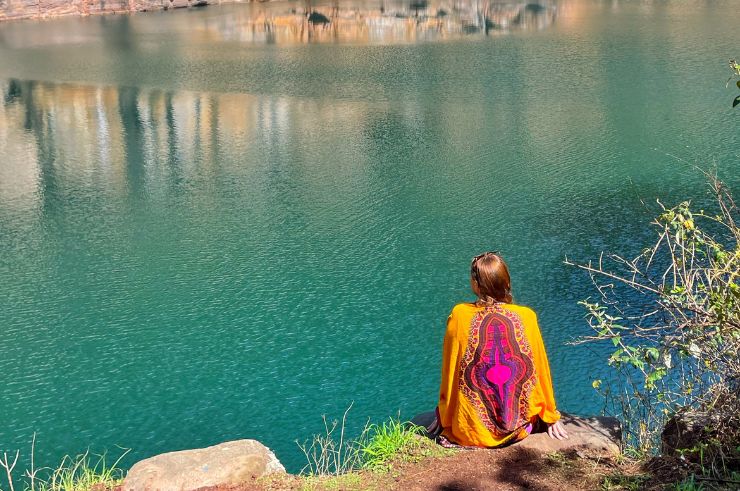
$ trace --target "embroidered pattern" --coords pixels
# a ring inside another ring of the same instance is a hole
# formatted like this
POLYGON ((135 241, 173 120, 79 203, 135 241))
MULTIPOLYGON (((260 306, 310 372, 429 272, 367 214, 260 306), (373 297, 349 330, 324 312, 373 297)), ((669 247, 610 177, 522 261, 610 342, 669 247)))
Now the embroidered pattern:
POLYGON ((496 305, 487 308, 475 315, 471 323, 467 349, 461 361, 460 390, 476 409, 481 420, 488 430, 497 438, 505 437, 528 423, 529 397, 536 382, 536 376, 532 359, 532 350, 524 334, 524 329, 521 318, 515 313, 496 305))

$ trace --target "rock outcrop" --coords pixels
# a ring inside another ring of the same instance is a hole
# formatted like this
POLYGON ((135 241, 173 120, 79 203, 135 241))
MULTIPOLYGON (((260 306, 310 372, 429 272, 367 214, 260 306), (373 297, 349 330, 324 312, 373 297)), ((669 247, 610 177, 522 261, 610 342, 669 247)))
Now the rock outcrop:
POLYGON ((177 8, 202 6, 208 3, 208 0, 0 0, 0 21, 12 19, 26 19, 31 18, 36 19, 70 15, 85 15, 101 13, 126 13, 155 10, 165 10, 177 8))
POLYGON ((720 427, 719 415, 710 413, 705 411, 689 410, 684 410, 673 416, 667 421, 661 435, 662 453, 666 455, 680 454, 682 450, 700 447, 702 442, 705 442, 716 435, 716 428, 720 427))
POLYGON ((561 420, 569 436, 568 440, 559 440, 550 438, 546 432, 534 433, 514 445, 518 447, 535 449, 548 453, 573 449, 577 450, 581 449, 596 452, 615 454, 620 453, 621 431, 621 424, 616 418, 606 417, 579 417, 563 413, 561 420))
POLYGON ((284 473, 285 469, 271 450, 256 440, 237 440, 201 449, 187 450, 162 454, 138 462, 130 469, 123 483, 122 491, 193 491, 200 488, 219 486, 227 487, 242 485, 264 475, 275 473, 284 473))

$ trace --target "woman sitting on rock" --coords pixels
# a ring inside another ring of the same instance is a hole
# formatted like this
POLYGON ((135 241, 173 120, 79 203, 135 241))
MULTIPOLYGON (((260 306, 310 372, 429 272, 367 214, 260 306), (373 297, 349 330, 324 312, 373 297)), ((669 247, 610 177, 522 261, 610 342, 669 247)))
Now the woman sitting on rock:
POLYGON ((535 313, 529 308, 513 304, 507 265, 497 253, 487 252, 472 259, 470 286, 478 298, 475 303, 463 303, 455 306, 448 319, 443 348, 442 377, 436 421, 427 429, 444 444, 450 443, 462 446, 495 447, 525 439, 536 427, 546 425, 549 436, 558 439, 568 438, 556 407, 549 366, 535 313))

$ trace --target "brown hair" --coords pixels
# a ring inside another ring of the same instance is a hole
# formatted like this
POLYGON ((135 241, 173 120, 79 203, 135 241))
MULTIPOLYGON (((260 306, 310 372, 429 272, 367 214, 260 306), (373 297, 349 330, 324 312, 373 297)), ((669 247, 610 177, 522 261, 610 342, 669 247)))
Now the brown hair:
POLYGON ((513 302, 510 277, 507 265, 497 252, 486 252, 473 258, 471 265, 471 278, 477 287, 479 300, 475 303, 486 305, 491 305, 498 302, 509 303, 513 302))

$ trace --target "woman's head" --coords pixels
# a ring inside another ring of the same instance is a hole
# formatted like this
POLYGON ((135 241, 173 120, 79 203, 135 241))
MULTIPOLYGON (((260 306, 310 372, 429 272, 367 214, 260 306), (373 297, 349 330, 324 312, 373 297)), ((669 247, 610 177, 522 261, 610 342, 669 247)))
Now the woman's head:
POLYGON ((479 303, 489 305, 497 302, 512 303, 510 277, 507 265, 501 257, 495 252, 486 252, 473 258, 471 265, 471 287, 479 299, 479 303))

